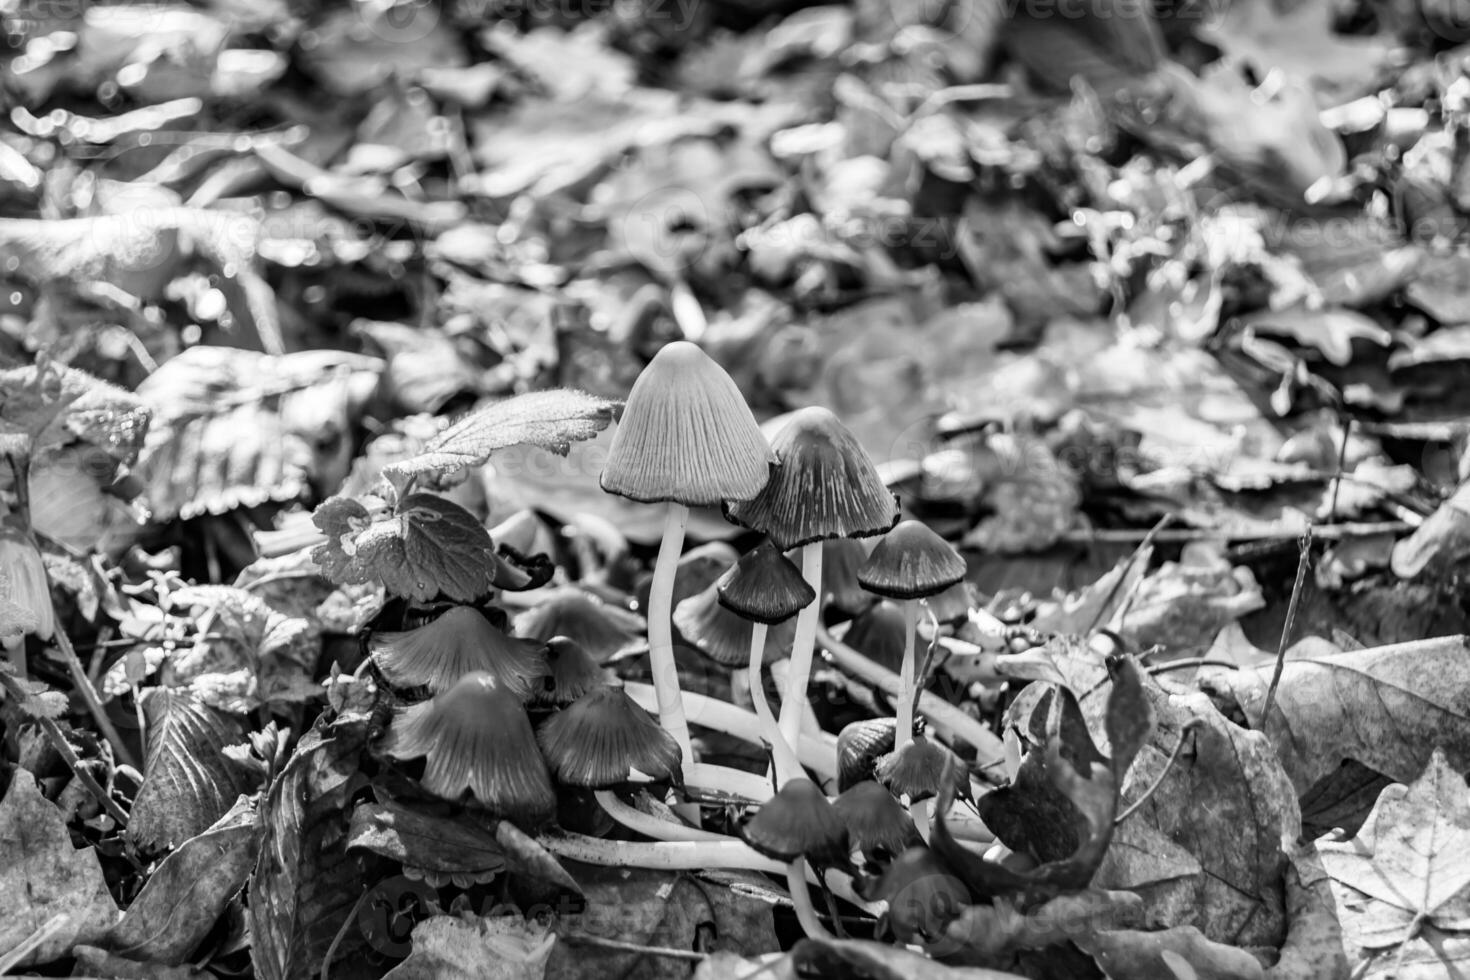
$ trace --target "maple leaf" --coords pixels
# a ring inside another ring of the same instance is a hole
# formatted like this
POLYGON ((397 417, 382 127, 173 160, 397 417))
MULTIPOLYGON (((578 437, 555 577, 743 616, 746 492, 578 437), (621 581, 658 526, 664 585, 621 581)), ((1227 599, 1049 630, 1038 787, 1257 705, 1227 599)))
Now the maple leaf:
MULTIPOLYGON (((1357 837, 1350 841, 1318 843, 1322 862, 1330 877, 1347 937, 1360 951, 1362 959, 1387 961, 1369 969, 1370 975, 1408 962, 1447 977, 1470 956, 1470 789, 1442 752, 1436 748, 1422 774, 1411 785, 1395 784, 1385 789, 1357 837)), ((1417 971, 1408 975, 1427 976, 1432 973, 1417 971)))

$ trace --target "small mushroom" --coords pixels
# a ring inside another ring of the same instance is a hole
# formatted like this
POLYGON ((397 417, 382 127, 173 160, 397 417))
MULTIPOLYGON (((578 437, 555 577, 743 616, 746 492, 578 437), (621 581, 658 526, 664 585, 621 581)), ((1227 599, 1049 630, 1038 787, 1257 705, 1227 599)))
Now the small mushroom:
POLYGON ((622 651, 638 646, 642 642, 643 622, 636 614, 609 604, 576 587, 557 589, 533 607, 520 613, 515 619, 515 633, 524 638, 545 642, 556 636, 563 636, 580 646, 598 663, 604 664, 622 651))
MULTIPOLYGON (((750 654, 750 622, 719 602, 716 586, 712 585, 679 603, 674 610, 673 621, 683 638, 702 653, 723 666, 746 668, 750 654)), ((789 655, 795 632, 795 624, 788 621, 767 632, 764 644, 767 659, 775 660, 789 655)))
POLYGON ((871 880, 860 891, 866 899, 887 901, 888 909, 880 923, 900 944, 933 943, 943 938, 948 925, 960 916, 974 900, 964 882, 948 870, 928 847, 914 846, 901 853, 875 882, 871 880))
POLYGON ((858 573, 859 582, 870 592, 903 602, 905 621, 905 644, 897 706, 896 749, 901 749, 911 736, 916 698, 914 635, 916 631, 918 600, 942 592, 964 579, 966 568, 964 559, 942 538, 920 521, 905 520, 882 537, 858 573))
POLYGON ((580 645, 564 636, 554 636, 545 645, 545 671, 533 684, 529 699, 530 704, 539 707, 565 707, 606 682, 606 672, 580 645))
POLYGON ((751 499, 766 485, 775 458, 733 379, 695 344, 681 341, 662 347, 633 384, 599 481, 604 490, 644 503, 666 503, 666 520, 649 596, 648 627, 651 666, 661 724, 675 739, 686 763, 694 761, 674 660, 671 618, 674 580, 690 506, 706 506, 751 499))
MULTIPOLYGON (((889 530, 898 519, 898 505, 857 440, 830 411, 817 406, 796 411, 771 442, 780 463, 763 490, 748 501, 725 505, 727 517, 742 525, 765 533, 782 550, 802 547, 802 574, 815 593, 822 586, 822 542, 829 538, 875 536, 889 530)), ((800 730, 821 604, 812 602, 799 613, 789 675, 789 686, 781 705, 780 726, 788 744, 794 744, 800 730)))
POLYGON ((875 779, 875 766, 879 759, 892 752, 895 740, 895 720, 890 717, 855 721, 845 726, 837 736, 836 749, 839 793, 861 782, 875 779))
POLYGON ((851 843, 870 865, 883 866, 909 847, 922 843, 922 839, 910 815, 888 790, 873 780, 864 780, 843 791, 832 804, 847 827, 851 843))
POLYGON ((905 652, 914 631, 906 632, 907 623, 904 610, 900 604, 886 600, 875 600, 848 624, 842 640, 845 644, 896 675, 901 674, 905 652))
POLYGON ((370 642, 372 660, 384 677, 397 688, 425 687, 435 695, 449 690, 466 675, 478 671, 489 672, 496 680, 497 684, 524 702, 529 696, 534 682, 544 671, 543 644, 505 634, 473 607, 455 606, 425 625, 409 631, 377 633, 370 642))
POLYGON ((847 827, 821 790, 808 778, 798 777, 790 780, 752 816, 740 826, 740 836, 754 850, 767 857, 787 863, 787 880, 798 920, 809 938, 832 938, 814 912, 803 867, 809 859, 819 876, 823 867, 847 867, 849 850, 847 827))
POLYGON ((850 538, 836 538, 823 541, 822 598, 830 606, 849 616, 857 616, 875 601, 872 594, 863 590, 857 578, 857 571, 866 562, 869 551, 862 540, 850 538))
POLYGON ((457 802, 467 792, 490 813, 531 829, 549 820, 556 808, 556 794, 526 714, 518 698, 486 671, 467 673, 447 691, 427 701, 398 710, 390 724, 382 751, 399 760, 427 757, 421 784, 427 791, 457 802))
POLYGON ((601 685, 545 720, 535 736, 542 752, 557 780, 568 785, 602 789, 627 782, 632 769, 658 780, 679 781, 680 757, 677 742, 628 697, 620 683, 601 685))
POLYGON ((800 610, 815 603, 816 594, 795 566, 768 540, 741 558, 738 563, 715 583, 718 606, 751 623, 747 660, 753 705, 767 740, 771 743, 778 785, 803 773, 793 744, 788 742, 777 723, 766 698, 762 674, 762 662, 770 644, 768 638, 770 626, 777 626, 779 650, 794 639, 794 626, 788 634, 786 625, 800 610))
POLYGON ((909 798, 910 813, 924 838, 928 839, 930 801, 938 794, 946 773, 946 767, 953 763, 953 768, 949 769, 957 798, 969 801, 973 800, 967 767, 951 750, 921 734, 902 744, 897 744, 893 751, 879 759, 875 768, 875 778, 895 795, 909 798))

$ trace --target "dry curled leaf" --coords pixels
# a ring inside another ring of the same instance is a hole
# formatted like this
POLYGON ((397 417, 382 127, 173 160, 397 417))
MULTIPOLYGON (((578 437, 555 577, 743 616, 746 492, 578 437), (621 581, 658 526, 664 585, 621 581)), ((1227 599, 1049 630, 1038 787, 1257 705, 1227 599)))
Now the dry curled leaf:
POLYGON ((415 925, 412 936, 413 949, 407 959, 386 974, 383 980, 540 980, 546 973, 546 966, 558 937, 545 928, 519 917, 505 916, 462 918, 440 914, 415 925))

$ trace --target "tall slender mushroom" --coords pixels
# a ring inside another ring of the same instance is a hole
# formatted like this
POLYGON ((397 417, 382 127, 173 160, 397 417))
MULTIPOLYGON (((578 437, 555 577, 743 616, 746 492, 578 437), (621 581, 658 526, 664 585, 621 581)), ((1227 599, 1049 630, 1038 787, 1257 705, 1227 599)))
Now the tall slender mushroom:
POLYGON ((695 344, 679 341, 663 347, 638 377, 629 395, 600 479, 602 489, 642 503, 666 503, 667 514, 649 599, 648 622, 651 668, 657 695, 660 723, 678 742, 685 764, 694 761, 682 702, 673 650, 671 616, 674 579, 690 508, 751 499, 767 484, 775 458, 733 379, 695 344))
POLYGON ((920 521, 905 520, 883 536, 858 573, 859 582, 869 591, 904 603, 905 645, 896 710, 895 751, 901 750, 912 737, 916 694, 914 636, 917 626, 918 600, 942 592, 963 579, 966 572, 965 560, 945 541, 920 521))
POLYGON ((767 540, 740 559, 715 585, 718 604, 752 623, 748 659, 752 701, 766 738, 771 744, 778 786, 803 773, 793 744, 786 740, 768 704, 761 673, 768 627, 788 620, 802 609, 814 604, 817 595, 795 566, 767 540))
MULTIPOLYGON (((858 441, 831 412, 818 406, 797 411, 771 441, 780 463, 763 490, 749 501, 726 504, 726 515, 738 524, 763 532, 782 550, 802 547, 802 574, 815 593, 822 588, 822 541, 840 537, 869 537, 887 532, 899 518, 898 505, 858 441)), ((813 601, 799 612, 788 687, 781 707, 780 726, 788 744, 794 746, 799 733, 816 636, 820 602, 813 601)))

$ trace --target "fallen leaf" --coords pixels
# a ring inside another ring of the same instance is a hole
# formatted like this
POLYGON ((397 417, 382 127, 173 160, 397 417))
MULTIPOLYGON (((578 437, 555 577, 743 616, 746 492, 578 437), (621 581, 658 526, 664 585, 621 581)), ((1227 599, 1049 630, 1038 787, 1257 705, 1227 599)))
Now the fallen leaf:
POLYGON ((1164 930, 1146 932, 1133 930, 1102 931, 1078 940, 1079 945, 1094 957, 1107 976, 1116 980, 1178 980, 1182 977, 1191 977, 1197 980, 1264 980, 1266 974, 1262 963, 1245 950, 1211 940, 1194 926, 1177 926, 1164 930))
POLYGON ((1331 879, 1357 975, 1417 977, 1453 975, 1465 962, 1470 919, 1470 791, 1443 752, 1436 747, 1422 773, 1409 785, 1396 784, 1384 790, 1367 822, 1353 841, 1319 841, 1322 862, 1331 879), (1411 969, 1394 974, 1401 954, 1411 969))
POLYGON ((404 961, 385 974, 383 980, 540 980, 546 973, 548 960, 557 941, 556 935, 542 926, 530 924, 520 917, 498 916, 467 919, 438 914, 415 924, 412 935, 412 951, 404 961))
POLYGON ((1292 656, 1284 665, 1270 716, 1262 721, 1261 714, 1275 664, 1229 671, 1212 669, 1203 673, 1206 689, 1228 697, 1271 742, 1298 794, 1306 794, 1317 781, 1332 774, 1345 759, 1352 759, 1399 782, 1412 780, 1429 760, 1430 749, 1438 744, 1457 768, 1470 768, 1470 683, 1458 680, 1467 670, 1466 639, 1458 636, 1428 639, 1361 650, 1292 656))
POLYGON ((254 805, 242 796, 228 812, 201 834, 186 841, 158 866, 105 941, 106 948, 128 959, 166 966, 182 966, 216 923, 229 901, 239 892, 257 858, 259 836, 254 805))
POLYGON ((452 879, 462 887, 489 881, 506 866, 504 851, 494 835, 466 820, 420 813, 394 801, 383 803, 362 803, 354 809, 346 847, 367 849, 397 862, 410 869, 452 879))
POLYGON ((913 950, 864 940, 803 939, 792 948, 790 956, 793 967, 803 975, 849 978, 853 980, 1022 980, 1018 974, 978 967, 947 966, 913 950))
POLYGON ((42 795, 34 777, 27 770, 15 769, 5 798, 0 803, 0 950, 10 951, 57 914, 64 915, 65 923, 15 965, 45 964, 67 954, 77 943, 98 944, 118 919, 118 910, 109 892, 94 849, 74 849, 61 811, 42 795))
POLYGON ((133 807, 125 837, 136 849, 151 851, 173 848, 204 832, 231 808, 238 796, 253 794, 259 786, 249 771, 225 755, 224 748, 244 740, 243 729, 236 719, 201 702, 187 690, 152 688, 143 695, 147 750, 144 781, 133 807))
POLYGON ((1385 348, 1392 344, 1393 338, 1390 332, 1365 315, 1350 309, 1336 308, 1311 309, 1300 306, 1289 309, 1261 311, 1242 318, 1242 325, 1259 333, 1291 338, 1301 345, 1314 348, 1331 364, 1345 366, 1352 362, 1354 341, 1385 348))

